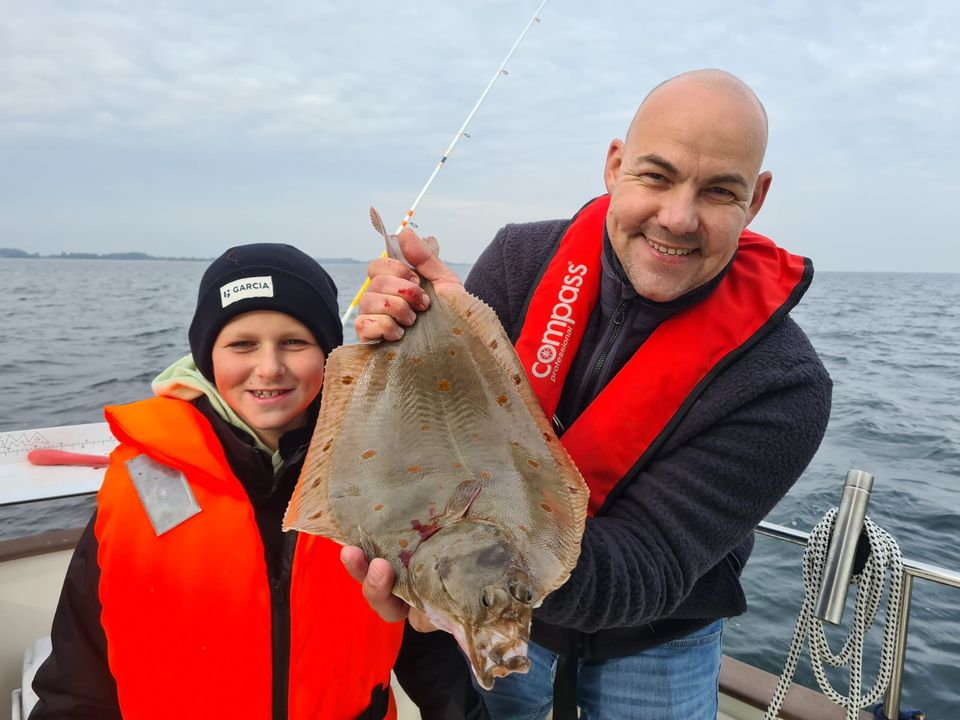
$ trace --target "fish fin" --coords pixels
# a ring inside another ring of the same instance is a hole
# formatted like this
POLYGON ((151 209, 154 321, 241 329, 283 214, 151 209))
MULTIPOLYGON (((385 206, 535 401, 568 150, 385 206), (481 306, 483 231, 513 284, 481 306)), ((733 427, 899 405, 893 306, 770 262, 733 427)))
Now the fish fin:
POLYGON ((362 526, 357 526, 357 531, 359 538, 360 547, 363 549, 368 561, 378 558, 385 558, 385 554, 379 545, 362 526))
POLYGON ((482 485, 480 481, 476 480, 469 480, 460 483, 447 503, 442 517, 444 523, 455 521, 464 517, 472 504, 476 499, 482 490, 482 485))
POLYGON ((545 441, 541 447, 550 455, 555 466, 549 485, 549 495, 553 511, 551 522, 557 534, 555 556, 551 558, 544 557, 534 572, 544 583, 542 598, 566 582, 578 558, 587 514, 589 490, 578 469, 558 439, 550 421, 546 418, 530 384, 525 371, 495 312, 481 300, 460 289, 444 289, 435 294, 447 309, 459 316, 485 345, 505 378, 509 378, 545 441))
POLYGON ((519 371, 524 372, 512 344, 494 310, 482 300, 459 288, 453 289, 445 288, 439 292, 435 291, 438 298, 451 311, 463 319, 488 349, 502 369, 504 373, 519 371))
POLYGON ((436 237, 431 235, 432 236, 426 236, 421 239, 424 244, 427 248, 435 257, 439 258, 440 252, 439 243, 436 237))
POLYGON ((340 346, 331 353, 326 363, 319 418, 296 486, 283 520, 283 530, 294 529, 330 538, 342 544, 349 544, 348 537, 338 523, 330 501, 329 487, 333 462, 342 421, 352 398, 357 379, 369 361, 373 348, 361 345, 340 346))
POLYGON ((376 209, 371 206, 369 210, 371 222, 375 230, 381 234, 385 238, 387 238, 388 234, 386 230, 381 217, 376 209))
POLYGON ((373 207, 369 207, 370 217, 373 226, 383 237, 385 241, 387 254, 390 258, 400 261, 412 268, 412 265, 405 259, 400 248, 398 236, 387 232, 380 215, 373 207))
POLYGON ((283 519, 282 530, 287 531, 295 530, 328 538, 342 545, 346 545, 350 542, 337 522, 328 499, 324 493, 307 491, 298 495, 294 495, 289 502, 283 519))

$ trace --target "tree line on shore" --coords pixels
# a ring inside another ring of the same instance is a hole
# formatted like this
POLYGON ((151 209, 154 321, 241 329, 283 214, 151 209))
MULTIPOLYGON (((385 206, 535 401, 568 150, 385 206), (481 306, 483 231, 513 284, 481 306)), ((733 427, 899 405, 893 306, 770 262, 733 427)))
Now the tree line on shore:
MULTIPOLYGON (((0 258, 53 259, 143 260, 175 260, 208 261, 213 259, 208 257, 164 257, 154 256, 147 253, 133 251, 108 253, 62 252, 58 254, 49 254, 31 253, 15 248, 0 248, 0 258)), ((363 262, 352 258, 317 258, 320 263, 358 263, 363 262)))

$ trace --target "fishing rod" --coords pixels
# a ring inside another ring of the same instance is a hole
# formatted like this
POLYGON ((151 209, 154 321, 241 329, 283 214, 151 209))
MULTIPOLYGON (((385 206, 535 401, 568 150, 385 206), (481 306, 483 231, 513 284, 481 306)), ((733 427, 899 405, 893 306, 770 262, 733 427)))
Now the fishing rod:
MULTIPOLYGON (((397 230, 394 234, 398 234, 409 225, 417 207, 455 147, 465 132, 468 125, 498 78, 506 73, 505 66, 533 24, 540 21, 539 14, 548 0, 543 0, 502 62, 482 93, 451 142, 443 154, 430 176, 405 215, 397 230)), ((370 278, 367 277, 341 319, 342 324, 346 326, 358 304, 370 284, 370 278)), ((388 255, 385 250, 380 257, 388 255)))

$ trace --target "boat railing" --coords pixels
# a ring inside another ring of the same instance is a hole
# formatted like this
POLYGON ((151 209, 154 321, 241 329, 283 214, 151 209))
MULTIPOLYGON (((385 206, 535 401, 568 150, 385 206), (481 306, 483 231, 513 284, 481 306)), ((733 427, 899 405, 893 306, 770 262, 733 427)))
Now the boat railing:
MULTIPOLYGON (((905 661, 909 618, 914 579, 917 578, 960 589, 960 573, 929 564, 904 558, 901 585, 901 603, 899 608, 898 627, 894 651, 893 668, 889 685, 884 698, 884 715, 889 718, 899 717, 905 661)), ((810 537, 809 533, 764 521, 756 529, 757 534, 778 540, 806 546, 810 537)))

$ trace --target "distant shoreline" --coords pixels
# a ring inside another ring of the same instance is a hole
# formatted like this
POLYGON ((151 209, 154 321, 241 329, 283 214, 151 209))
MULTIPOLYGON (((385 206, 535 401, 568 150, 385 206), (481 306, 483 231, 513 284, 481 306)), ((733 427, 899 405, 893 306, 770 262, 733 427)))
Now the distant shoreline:
MULTIPOLYGON (((211 262, 214 257, 185 257, 155 256, 140 252, 100 253, 81 253, 83 252, 51 254, 28 253, 22 250, 10 248, 0 248, 0 259, 46 259, 87 260, 126 260, 211 262)), ((911 271, 881 270, 819 270, 818 273, 828 274, 869 275, 959 275, 954 271, 935 271, 931 270, 911 271)), ((367 265, 369 261, 346 257, 323 258, 317 256, 316 260, 321 264, 334 264, 367 265)), ((443 259, 448 266, 465 267, 472 266, 475 261, 456 261, 443 259)))
MULTIPOLYGON (((179 261, 202 262, 211 262, 214 257, 188 257, 154 256, 143 252, 89 253, 82 252, 50 254, 29 253, 20 249, 10 248, 0 248, 0 260, 7 259, 22 259, 109 260, 179 261)), ((317 257, 316 260, 321 264, 336 264, 367 265, 369 261, 346 257, 337 257, 331 258, 317 257)), ((446 265, 461 266, 470 266, 473 262, 454 261, 446 260, 446 265)))
MULTIPOLYGON (((22 250, 13 248, 0 248, 0 259, 56 259, 79 260, 143 260, 211 262, 214 257, 186 257, 154 256, 143 252, 88 253, 82 252, 51 254, 28 253, 22 250)), ((319 263, 342 264, 366 264, 366 261, 349 258, 315 258, 319 263)))

